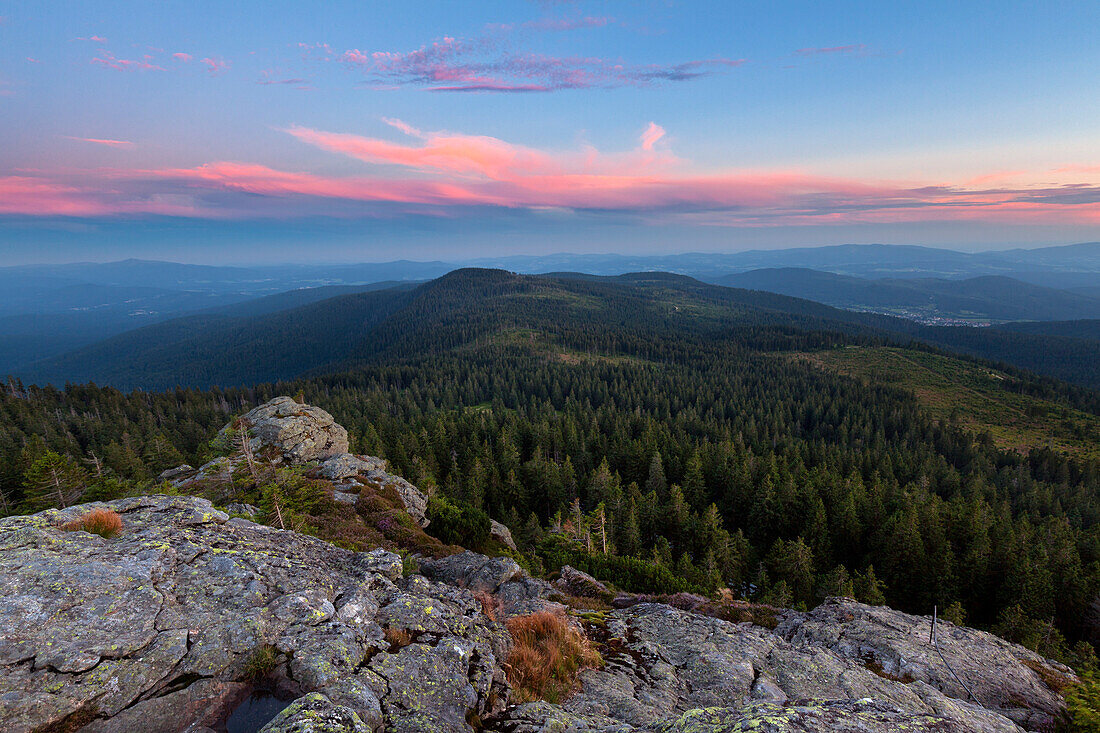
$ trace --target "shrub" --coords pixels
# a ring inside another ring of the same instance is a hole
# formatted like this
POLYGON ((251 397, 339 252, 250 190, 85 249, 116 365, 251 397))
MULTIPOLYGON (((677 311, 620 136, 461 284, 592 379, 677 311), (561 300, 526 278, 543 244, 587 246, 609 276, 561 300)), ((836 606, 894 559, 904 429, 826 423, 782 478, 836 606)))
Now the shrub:
POLYGON ((670 594, 680 592, 706 592, 707 589, 694 586, 688 580, 678 576, 667 567, 633 557, 625 557, 591 552, 560 536, 550 536, 538 545, 537 552, 546 568, 559 568, 568 564, 603 581, 609 582, 622 589, 635 592, 670 594))
POLYGON ((1070 730, 1091 733, 1100 733, 1100 676, 1090 670, 1080 674, 1081 684, 1074 685, 1067 690, 1065 695, 1070 730))
POLYGON ((545 611, 509 619, 506 624, 514 642, 506 668, 518 702, 528 702, 540 699, 557 704, 577 688, 577 674, 583 669, 600 665, 603 661, 589 639, 562 614, 545 611))
POLYGON ((137 495, 144 493, 151 493, 145 485, 131 480, 111 476, 101 478, 90 484, 84 491, 80 498, 81 503, 104 502, 137 495))
POLYGON ((105 538, 115 537, 122 529, 122 522, 120 517, 115 511, 107 509, 96 509, 63 525, 61 529, 65 531, 83 531, 99 535, 105 538))
POLYGON ((491 519, 481 510, 462 502, 453 502, 439 495, 430 497, 426 514, 431 523, 430 528, 434 536, 444 543, 458 545, 471 549, 479 549, 489 540, 491 519))

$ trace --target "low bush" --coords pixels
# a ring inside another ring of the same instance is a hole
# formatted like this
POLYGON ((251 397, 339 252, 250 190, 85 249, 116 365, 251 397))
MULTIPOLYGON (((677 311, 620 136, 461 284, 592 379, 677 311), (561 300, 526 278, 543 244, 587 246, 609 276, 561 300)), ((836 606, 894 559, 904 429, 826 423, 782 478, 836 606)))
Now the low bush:
POLYGON ((469 549, 480 550, 489 539, 491 524, 489 516, 479 509, 462 502, 452 501, 437 495, 429 499, 426 516, 430 521, 430 528, 433 535, 446 544, 458 545, 469 549))
POLYGON ((1100 675, 1092 671, 1085 671, 1080 674, 1080 683, 1069 687, 1065 693, 1068 720, 1065 730, 1083 733, 1100 733, 1100 675))
POLYGON ((506 667, 509 680, 515 692, 514 701, 527 702, 541 699, 553 703, 559 703, 577 688, 579 671, 601 665, 602 659, 590 640, 562 614, 544 611, 524 616, 513 617, 505 623, 514 642, 506 667))
POLYGON ((559 568, 568 564, 602 581, 609 582, 621 589, 634 592, 671 594, 679 592, 706 592, 707 589, 697 587, 665 566, 633 557, 627 557, 591 552, 562 536, 550 536, 539 544, 536 551, 546 568, 559 568))
POLYGON ((65 531, 83 531, 99 535, 105 538, 115 537, 122 529, 121 517, 114 511, 109 509, 95 509, 63 525, 61 529, 65 531))

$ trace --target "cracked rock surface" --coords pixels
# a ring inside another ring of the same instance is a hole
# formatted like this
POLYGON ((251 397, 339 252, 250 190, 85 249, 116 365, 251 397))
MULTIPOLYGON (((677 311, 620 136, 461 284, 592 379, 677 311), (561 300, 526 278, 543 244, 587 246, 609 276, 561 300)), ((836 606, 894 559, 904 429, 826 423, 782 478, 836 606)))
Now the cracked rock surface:
POLYGON ((606 614, 604 621, 603 667, 581 673, 582 690, 559 707, 536 703, 514 707, 494 723, 498 730, 520 733, 543 731, 664 731, 865 731, 975 731, 997 733, 1046 729, 1061 702, 1028 664, 1070 674, 1068 669, 984 632, 950 627, 944 633, 966 632, 957 652, 972 657, 959 673, 979 696, 979 703, 969 702, 958 684, 932 670, 928 637, 930 620, 845 599, 832 599, 805 615, 792 612, 775 631, 748 623, 736 624, 655 603, 643 603, 606 614), (924 670, 924 676, 891 675, 879 662, 892 653, 896 669, 924 670), (976 690, 989 691, 985 699, 976 690))
POLYGON ((258 658, 269 681, 298 699, 263 728, 266 733, 496 730, 511 733, 717 733, 721 731, 973 731, 1003 733, 1045 729, 1065 704, 1039 676, 1073 678, 1070 670, 984 632, 942 624, 940 634, 942 651, 978 700, 970 700, 927 642, 930 619, 833 598, 808 613, 786 611, 778 628, 731 622, 649 601, 582 619, 605 664, 581 673, 581 689, 558 706, 543 702, 511 705, 505 671, 511 640, 503 624, 485 614, 485 595, 495 595, 499 616, 554 607, 552 585, 530 577, 512 560, 467 552, 422 564, 423 575, 402 576, 402 558, 382 550, 351 552, 311 537, 230 518, 202 498, 154 495, 0 520, 0 730, 17 733, 59 728, 105 733, 140 730, 210 733, 250 692, 258 658), (112 540, 58 526, 99 506, 121 515, 124 530, 112 540))
POLYGON ((289 396, 279 396, 251 410, 240 418, 240 425, 248 429, 251 436, 252 449, 258 453, 269 451, 279 455, 293 465, 299 465, 310 461, 347 453, 349 445, 347 430, 335 421, 331 414, 321 408, 297 402, 289 396))
MULTIPOLYGON (((217 722, 249 691, 246 669, 259 649, 271 648, 275 661, 271 674, 299 695, 322 690, 333 722, 355 720, 377 728, 384 720, 392 731, 467 731, 466 716, 489 714, 504 698, 504 678, 497 655, 508 653, 507 632, 483 614, 470 591, 401 575, 401 558, 383 551, 353 553, 314 538, 228 517, 202 498, 154 496, 87 505, 0 520, 0 731, 16 733, 59 724, 89 723, 88 730, 134 730, 133 721, 163 721, 158 730, 202 730, 217 722), (111 508, 122 516, 123 531, 115 538, 59 530, 59 525, 94 508, 111 508), (409 634, 414 643, 399 649, 386 641, 384 627, 409 634)), ((285 730, 323 730, 304 726, 320 703, 314 699, 285 730)))

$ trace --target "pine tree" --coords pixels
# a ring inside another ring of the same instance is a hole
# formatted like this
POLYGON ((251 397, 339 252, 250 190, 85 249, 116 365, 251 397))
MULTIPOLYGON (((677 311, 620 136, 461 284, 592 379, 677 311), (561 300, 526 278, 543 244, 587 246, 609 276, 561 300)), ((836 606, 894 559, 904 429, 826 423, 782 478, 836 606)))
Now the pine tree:
POLYGON ((854 584, 845 566, 842 564, 837 566, 825 576, 819 586, 818 593, 819 597, 837 596, 844 597, 855 597, 856 595, 854 584))
POLYGON ((886 601, 885 595, 886 585, 876 577, 873 565, 868 565, 864 572, 857 574, 853 582, 856 600, 869 605, 885 605, 886 601))
POLYGON ((619 553, 626 556, 633 556, 638 554, 641 548, 640 535, 635 501, 632 497, 629 501, 618 531, 616 535, 616 542, 619 553))
POLYGON ((660 453, 655 451, 651 457, 647 477, 644 488, 645 492, 654 492, 659 499, 663 499, 668 489, 667 480, 665 476, 662 460, 660 453))
POLYGON ((35 461, 24 475, 24 503, 29 510, 36 511, 49 507, 64 508, 68 506, 79 497, 86 483, 83 469, 69 458, 52 451, 47 451, 35 461))
POLYGON ((706 482, 703 474, 702 459, 698 451, 695 451, 688 461, 682 487, 685 498, 690 506, 697 507, 703 506, 707 500, 706 482))

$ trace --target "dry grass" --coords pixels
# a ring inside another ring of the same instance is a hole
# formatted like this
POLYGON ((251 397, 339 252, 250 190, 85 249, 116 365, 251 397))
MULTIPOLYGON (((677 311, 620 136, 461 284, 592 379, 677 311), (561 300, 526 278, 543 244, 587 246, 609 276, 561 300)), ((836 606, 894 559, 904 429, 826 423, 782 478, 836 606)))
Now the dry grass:
POLYGON ((1057 694, 1062 694, 1075 683, 1071 678, 1057 670, 1040 663, 1033 660, 1023 660, 1022 664, 1036 673, 1047 687, 1057 694))
POLYGON ((409 630, 390 627, 384 627, 383 630, 385 640, 390 646, 389 652, 394 653, 407 646, 412 642, 412 637, 409 630))
POLYGON ((483 591, 477 591, 473 593, 476 600, 480 603, 483 614, 493 621, 497 621, 497 615, 501 607, 501 602, 497 597, 483 591))
POLYGON ((115 537, 122 529, 122 519, 115 511, 107 509, 96 509, 61 526, 62 531, 83 531, 99 535, 105 538, 115 537))
POLYGON ((541 699, 553 703, 558 703, 570 695, 578 686, 578 673, 583 669, 602 665, 602 659, 590 640, 562 614, 545 611, 509 619, 506 624, 514 643, 506 667, 509 680, 515 692, 515 702, 527 702, 541 699))

